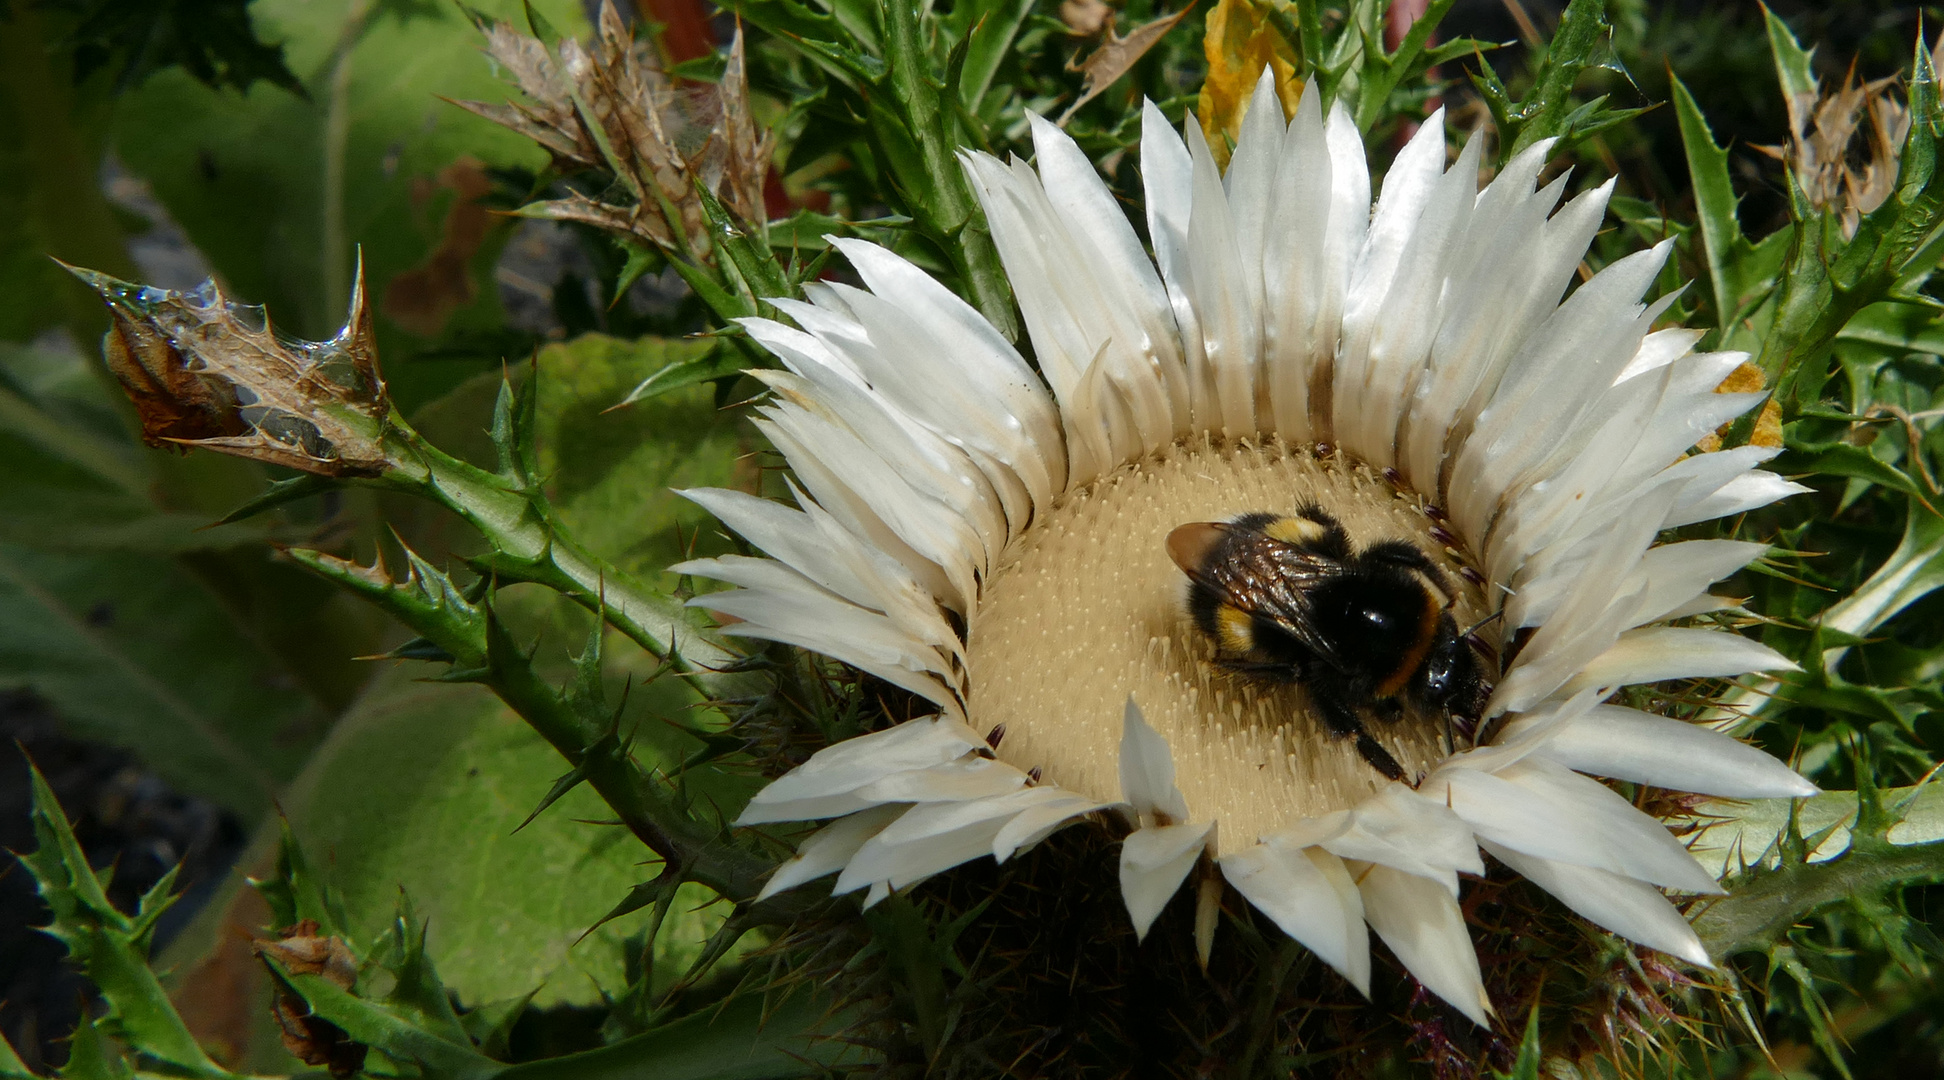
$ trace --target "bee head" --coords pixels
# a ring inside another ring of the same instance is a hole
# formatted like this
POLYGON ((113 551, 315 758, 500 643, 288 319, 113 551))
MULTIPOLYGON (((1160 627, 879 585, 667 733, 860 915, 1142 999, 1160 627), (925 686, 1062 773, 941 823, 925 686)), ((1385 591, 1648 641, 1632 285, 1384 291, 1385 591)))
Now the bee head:
POLYGON ((1458 633, 1450 618, 1446 615, 1421 668, 1417 695, 1425 704, 1444 707, 1459 715, 1472 716, 1482 707, 1486 689, 1483 673, 1464 636, 1458 633))

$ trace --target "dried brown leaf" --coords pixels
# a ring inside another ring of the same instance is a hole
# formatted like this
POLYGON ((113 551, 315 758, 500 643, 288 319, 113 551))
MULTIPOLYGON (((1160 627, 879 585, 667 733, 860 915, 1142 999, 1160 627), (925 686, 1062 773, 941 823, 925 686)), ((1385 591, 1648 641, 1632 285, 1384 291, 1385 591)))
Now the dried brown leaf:
POLYGON ((192 294, 142 287, 87 269, 66 267, 105 299, 115 319, 104 345, 107 363, 137 408, 148 445, 198 446, 327 476, 376 476, 388 467, 379 435, 390 407, 379 368, 360 266, 346 327, 334 338, 323 343, 280 340, 261 308, 229 302, 212 280, 192 294))
POLYGON ((532 102, 498 106, 475 102, 454 103, 531 139, 547 149, 563 172, 603 169, 633 196, 633 206, 610 203, 578 193, 522 208, 524 215, 582 222, 695 257, 709 251, 707 217, 695 192, 697 180, 748 221, 764 221, 763 195, 773 143, 769 133, 758 128, 749 106, 746 66, 740 29, 732 42, 724 76, 716 87, 677 88, 648 42, 638 40, 609 0, 603 0, 590 42, 562 41, 553 56, 540 41, 503 22, 489 28, 487 51, 532 102))
POLYGON ((1102 43, 1093 53, 1069 66, 1070 70, 1082 72, 1085 76, 1081 96, 1062 114, 1057 123, 1063 125, 1083 106, 1119 79, 1194 8, 1193 1, 1179 12, 1156 19, 1137 28, 1124 37, 1117 34, 1111 24, 1106 25, 1102 43))
POLYGON ((731 44, 727 66, 718 87, 721 116, 717 131, 726 154, 720 184, 714 186, 730 209, 747 221, 761 223, 767 219, 763 194, 773 145, 771 133, 757 128, 750 110, 743 36, 739 25, 731 44))
MULTIPOLYGON (((340 1080, 360 1072, 364 1063, 368 1048, 352 1040, 342 1028, 312 1013, 305 999, 286 988, 279 988, 272 1001, 271 1009, 284 1049, 307 1064, 325 1067, 340 1080)), ((356 983, 357 962, 342 938, 317 936, 318 924, 312 920, 301 920, 272 939, 252 939, 252 950, 259 959, 273 960, 291 975, 317 975, 341 989, 350 991, 356 983)))

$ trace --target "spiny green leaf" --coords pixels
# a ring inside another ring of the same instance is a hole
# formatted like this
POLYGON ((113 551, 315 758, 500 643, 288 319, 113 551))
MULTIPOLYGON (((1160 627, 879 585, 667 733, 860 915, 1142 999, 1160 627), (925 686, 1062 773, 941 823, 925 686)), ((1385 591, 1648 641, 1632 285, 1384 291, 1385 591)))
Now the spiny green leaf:
POLYGON ((1854 635, 1867 635, 1913 603, 1944 585, 1944 520, 1914 498, 1909 500, 1904 532, 1897 548, 1885 562, 1861 585, 1823 614, 1822 625, 1854 635))
POLYGON ((555 780, 536 806, 528 815, 513 831, 518 832, 530 825, 547 809, 563 796, 585 781, 587 774, 586 762, 583 761, 555 780))
POLYGON ((537 989, 519 997, 486 1003, 472 1008, 460 1018, 467 1033, 482 1052, 497 1059, 505 1059, 510 1053, 508 1045, 513 1028, 538 992, 537 989))
POLYGON ((748 366, 747 357, 733 350, 717 348, 701 355, 673 361, 636 385, 620 403, 626 405, 685 387, 701 383, 734 378, 748 366))
POLYGON ((1809 118, 1812 114, 1820 90, 1812 65, 1813 50, 1804 50, 1784 22, 1763 4, 1766 30, 1779 84, 1793 123, 1798 117, 1809 118))
POLYGON ((263 879, 248 879, 248 883, 262 896, 271 909, 273 930, 286 930, 307 919, 317 924, 319 936, 346 938, 348 930, 334 893, 313 873, 287 818, 279 814, 278 821, 280 831, 276 859, 272 875, 263 879))
POLYGON ((1565 135, 1570 95, 1581 72, 1595 61, 1597 52, 1605 47, 1611 32, 1605 17, 1606 0, 1571 0, 1563 14, 1538 72, 1531 92, 1518 108, 1518 135, 1501 155, 1507 160, 1541 139, 1565 135))
POLYGON ((1863 897, 1884 897, 1908 885, 1944 882, 1944 789, 1928 785, 1882 793, 1880 799, 1887 812, 1872 824, 1873 835, 1851 831, 1861 808, 1858 792, 1830 792, 1805 800, 1758 800, 1745 805, 1708 804, 1699 812, 1722 823, 1712 824, 1693 848, 1706 865, 1719 861, 1724 872, 1733 875, 1740 863, 1750 869, 1729 878, 1730 895, 1709 902, 1694 919, 1695 928, 1712 956, 1726 956, 1742 950, 1771 950, 1800 918, 1825 907, 1863 897))
MULTIPOLYGON (((100 992, 108 1010, 101 1022, 138 1052, 201 1080, 230 1080, 231 1074, 209 1059, 174 1008, 148 964, 147 946, 148 927, 115 909, 106 896, 103 879, 90 866, 50 786, 30 762, 31 812, 38 847, 20 859, 35 879, 54 919, 45 931, 62 942, 100 992)), ((108 1062, 120 1060, 103 1043, 98 1068, 90 1065, 87 1076, 119 1075, 108 1062)), ((151 911, 158 910, 159 901, 144 898, 151 911)), ((78 1035, 75 1053, 82 1053, 78 1035)))
POLYGON ((89 1020, 78 1025, 70 1041, 68 1062, 57 1074, 64 1080, 132 1080, 134 1074, 114 1041, 101 1030, 104 1020, 89 1020))
POLYGON ((977 111, 1001 62, 1011 50, 1015 38, 1033 6, 1030 0, 982 0, 962 5, 972 23, 958 85, 960 96, 968 109, 977 111))
POLYGON ((427 925, 416 915, 408 893, 400 889, 397 912, 376 952, 377 960, 393 977, 393 986, 386 995, 386 1004, 415 1019, 421 1028, 443 1040, 459 1045, 470 1045, 469 1038, 453 1007, 450 997, 426 951, 427 925))
POLYGON ((1744 305, 1740 264, 1751 252, 1735 214, 1739 200, 1730 183, 1727 152, 1716 144, 1700 109, 1681 80, 1672 78, 1672 93, 1695 196, 1717 318, 1717 335, 1725 341, 1744 305))
POLYGON ((271 956, 263 958, 276 978, 307 1003, 314 1014, 340 1027, 353 1040, 379 1050, 396 1059, 414 1064, 440 1080, 489 1080, 507 1068, 478 1052, 461 1032, 461 1041, 455 1041, 424 1027, 418 1017, 391 1006, 359 998, 320 975, 297 975, 289 972, 271 956))
POLYGON ((534 483, 536 454, 535 445, 535 410, 540 373, 537 361, 530 365, 527 377, 518 382, 517 387, 509 374, 502 372, 501 389, 494 407, 491 435, 498 457, 500 473, 522 489, 530 489, 534 483))
POLYGON ((711 191, 698 179, 695 186, 696 195, 710 222, 712 242, 719 253, 725 254, 748 289, 760 301, 775 298, 793 298, 794 291, 758 228, 739 224, 711 191))

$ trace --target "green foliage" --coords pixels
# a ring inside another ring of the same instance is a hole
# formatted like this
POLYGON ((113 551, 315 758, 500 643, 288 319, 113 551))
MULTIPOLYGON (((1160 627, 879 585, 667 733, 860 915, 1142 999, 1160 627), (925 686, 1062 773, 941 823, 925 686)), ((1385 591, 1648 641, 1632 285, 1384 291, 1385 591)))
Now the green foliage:
POLYGON ((1516 101, 1491 67, 1482 65, 1472 82, 1492 114, 1499 135, 1501 163, 1542 139, 1558 139, 1560 150, 1617 126, 1643 113, 1645 108, 1610 108, 1606 94, 1581 103, 1572 97, 1582 72, 1595 67, 1612 68, 1625 75, 1613 52, 1605 0, 1572 0, 1561 15, 1558 27, 1529 78, 1530 89, 1516 101))
POLYGON ((52 791, 38 770, 30 768, 36 850, 22 857, 54 919, 45 931, 61 941, 101 994, 108 1011, 97 1021, 84 1024, 69 1066, 71 1074, 93 1076, 127 1075, 128 1067, 106 1038, 110 1036, 164 1067, 201 1080, 230 1080, 231 1074, 214 1063, 200 1047, 175 1010, 147 962, 156 922, 173 901, 174 873, 167 874, 142 899, 132 916, 114 908, 104 890, 111 871, 96 871, 90 865, 52 791))
MULTIPOLYGON (((300 74, 307 98, 260 86, 245 94, 218 92, 178 70, 161 71, 117 103, 114 146, 128 170, 150 183, 157 198, 235 294, 268 306, 282 325, 303 336, 322 337, 338 323, 349 295, 354 258, 362 252, 392 393, 409 409, 525 344, 504 331, 492 269, 512 225, 487 211, 509 208, 525 189, 501 168, 536 168, 543 158, 531 144, 439 99, 494 96, 501 90, 460 10, 451 5, 409 2, 255 0, 250 11, 263 36, 283 40, 291 69, 300 74), (438 362, 408 363, 419 353, 443 356, 438 362)), ((579 5, 559 0, 541 5, 555 23, 580 33, 579 5)), ((513 0, 484 5, 510 14, 520 9, 513 0)))
POLYGON ((112 409, 104 387, 75 360, 0 345, 0 469, 9 479, 0 489, 0 684, 30 688, 59 707, 68 721, 94 739, 134 749, 173 782, 251 817, 297 772, 363 674, 346 662, 368 648, 369 624, 332 594, 268 560, 261 546, 266 537, 292 538, 317 526, 288 516, 209 530, 211 512, 262 475, 244 462, 145 455, 112 409), (181 664, 184 654, 203 657, 199 664, 181 664))
POLYGON ((95 69, 116 66, 115 84, 119 90, 129 89, 164 68, 178 67, 213 89, 247 90, 259 79, 301 95, 303 91, 296 77, 285 64, 282 45, 261 41, 252 25, 246 0, 56 0, 43 6, 70 16, 75 24, 63 44, 75 52, 75 81, 85 80, 95 69))

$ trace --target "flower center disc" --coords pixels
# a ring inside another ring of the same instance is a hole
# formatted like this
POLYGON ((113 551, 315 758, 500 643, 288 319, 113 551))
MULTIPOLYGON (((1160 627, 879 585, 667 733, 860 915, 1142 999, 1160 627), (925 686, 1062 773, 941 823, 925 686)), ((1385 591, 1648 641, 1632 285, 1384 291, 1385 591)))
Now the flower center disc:
MULTIPOLYGON (((1458 573, 1468 558, 1435 537, 1420 500, 1359 461, 1282 444, 1204 441, 1184 443, 1122 468, 1067 496, 1006 550, 969 622, 970 716, 979 729, 1007 725, 998 756, 1021 769, 1042 768, 1044 779, 1098 799, 1121 798, 1118 764, 1124 702, 1131 693, 1148 721, 1172 746, 1179 785, 1195 820, 1216 819, 1231 851, 1295 820, 1350 807, 1379 789, 1385 780, 1355 749, 1354 740, 1331 735, 1313 712, 1304 689, 1236 675, 1214 664, 1215 648, 1186 611, 1187 579, 1166 554, 1165 539, 1174 527, 1196 521, 1224 521, 1254 511, 1288 513, 1311 501, 1338 518, 1357 549, 1382 540, 1411 540, 1438 564, 1457 600, 1453 614, 1462 629, 1486 611, 1479 590, 1458 573)), ((1446 756, 1444 719, 1409 711, 1393 722, 1365 714, 1365 726, 1412 778, 1446 756)))

